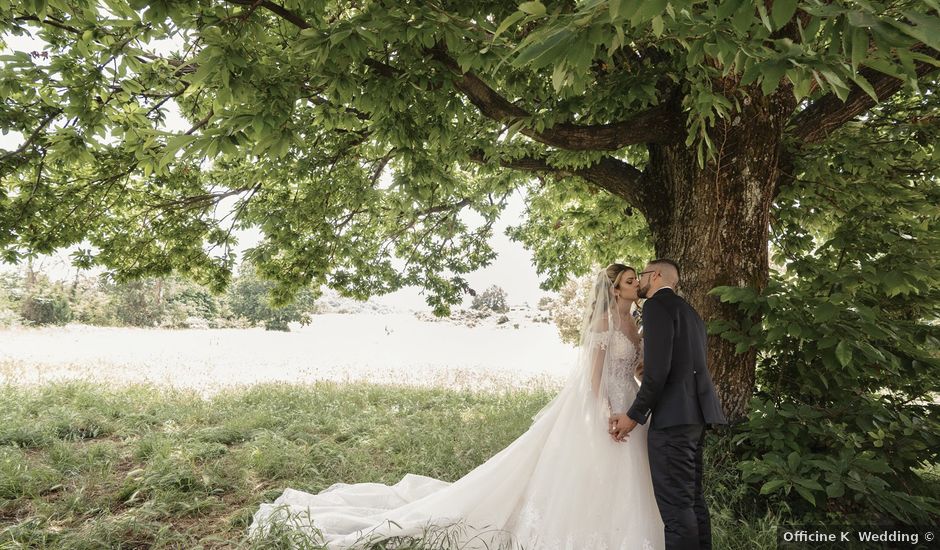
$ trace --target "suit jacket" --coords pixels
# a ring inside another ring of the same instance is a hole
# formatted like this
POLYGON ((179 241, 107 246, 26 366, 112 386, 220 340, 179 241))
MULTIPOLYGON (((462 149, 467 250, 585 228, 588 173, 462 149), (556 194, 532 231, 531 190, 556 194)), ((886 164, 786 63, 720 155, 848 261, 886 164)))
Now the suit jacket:
POLYGON ((668 288, 662 288, 646 301, 643 308, 644 354, 644 368, 642 385, 627 415, 639 423, 644 425, 652 413, 651 429, 687 424, 727 424, 706 363, 707 341, 705 325, 698 313, 683 299, 668 288))

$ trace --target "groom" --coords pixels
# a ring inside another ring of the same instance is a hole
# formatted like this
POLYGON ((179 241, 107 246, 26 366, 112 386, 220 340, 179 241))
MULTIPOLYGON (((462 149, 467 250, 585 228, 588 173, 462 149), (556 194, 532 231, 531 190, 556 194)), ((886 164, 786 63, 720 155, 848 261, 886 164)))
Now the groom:
POLYGON ((643 307, 644 361, 642 384, 633 404, 626 414, 613 414, 610 419, 610 432, 615 439, 622 442, 638 423, 644 424, 652 416, 647 438, 650 468, 655 497, 664 525, 666 550, 711 549, 711 533, 709 516, 702 493, 702 455, 705 424, 726 424, 706 363, 706 332, 704 323, 696 311, 674 291, 679 282, 679 268, 672 260, 658 259, 649 263, 639 277, 639 297, 647 299, 643 307))

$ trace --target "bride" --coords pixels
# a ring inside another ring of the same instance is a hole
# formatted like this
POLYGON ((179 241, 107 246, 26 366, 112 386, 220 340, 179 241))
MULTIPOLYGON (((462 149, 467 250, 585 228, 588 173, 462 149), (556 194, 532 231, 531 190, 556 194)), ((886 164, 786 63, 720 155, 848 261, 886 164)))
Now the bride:
POLYGON ((252 537, 278 532, 300 533, 331 549, 344 549, 391 538, 405 540, 442 533, 448 543, 461 548, 523 548, 527 550, 586 548, 615 550, 656 549, 664 547, 663 526, 653 494, 646 445, 646 425, 639 425, 624 442, 615 441, 608 433, 609 414, 626 411, 638 389, 636 369, 642 358, 640 335, 630 307, 638 300, 638 283, 635 269, 616 263, 599 272, 585 306, 578 361, 560 392, 535 416, 528 430, 504 449, 454 483, 409 473, 393 486, 376 483, 336 484, 315 495, 288 488, 272 504, 261 504, 248 531, 252 537))

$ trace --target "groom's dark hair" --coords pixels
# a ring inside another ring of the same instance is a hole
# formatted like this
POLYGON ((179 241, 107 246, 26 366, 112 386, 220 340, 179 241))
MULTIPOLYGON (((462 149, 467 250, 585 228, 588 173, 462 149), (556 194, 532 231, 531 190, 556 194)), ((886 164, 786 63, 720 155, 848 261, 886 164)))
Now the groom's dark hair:
POLYGON ((681 281, 681 272, 679 267, 677 263, 670 259, 664 258, 660 258, 649 262, 649 265, 667 264, 673 267, 676 271, 677 276, 681 281))

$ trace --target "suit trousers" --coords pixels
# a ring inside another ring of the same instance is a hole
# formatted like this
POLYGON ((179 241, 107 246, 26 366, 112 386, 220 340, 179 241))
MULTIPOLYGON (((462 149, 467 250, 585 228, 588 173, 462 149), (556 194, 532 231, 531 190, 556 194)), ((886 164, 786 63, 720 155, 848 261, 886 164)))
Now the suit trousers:
POLYGON ((703 497, 702 480, 702 462, 704 435, 704 424, 689 424, 656 429, 650 428, 648 432, 648 454, 654 493, 664 526, 666 550, 711 550, 711 531, 709 514, 703 497))

